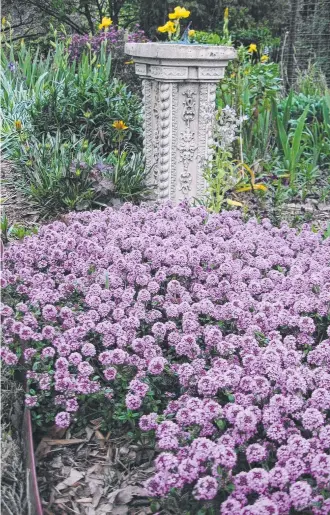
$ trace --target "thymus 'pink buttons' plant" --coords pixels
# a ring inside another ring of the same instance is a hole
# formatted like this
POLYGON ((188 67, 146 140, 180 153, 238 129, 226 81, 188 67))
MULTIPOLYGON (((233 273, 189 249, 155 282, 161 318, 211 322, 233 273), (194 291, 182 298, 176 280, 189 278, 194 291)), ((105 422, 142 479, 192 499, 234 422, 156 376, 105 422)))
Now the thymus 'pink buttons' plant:
POLYGON ((284 514, 299 511, 324 515, 330 512, 329 484, 330 476, 330 331, 328 327, 330 294, 330 240, 304 226, 299 232, 284 224, 279 228, 273 227, 269 220, 243 222, 237 211, 210 215, 202 207, 192 208, 185 204, 175 208, 166 204, 156 207, 125 205, 119 209, 69 214, 65 223, 60 221, 41 227, 39 233, 9 246, 4 252, 3 291, 3 335, 2 360, 9 365, 25 364, 29 387, 25 404, 35 411, 41 406, 53 416, 58 427, 68 427, 87 399, 102 398, 111 405, 120 395, 124 410, 137 416, 141 430, 155 436, 159 453, 155 463, 156 472, 146 485, 151 496, 165 497, 174 488, 188 490, 199 506, 210 501, 221 507, 221 514, 284 514))

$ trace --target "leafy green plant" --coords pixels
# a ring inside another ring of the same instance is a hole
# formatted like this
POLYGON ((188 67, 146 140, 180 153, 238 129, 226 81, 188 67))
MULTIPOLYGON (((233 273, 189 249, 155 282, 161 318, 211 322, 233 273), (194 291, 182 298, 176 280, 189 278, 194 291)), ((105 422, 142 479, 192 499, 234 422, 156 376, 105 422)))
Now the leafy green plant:
POLYGON ((263 191, 267 191, 267 187, 261 183, 256 183, 256 179, 254 171, 246 164, 233 159, 233 143, 239 138, 240 124, 243 118, 237 118, 233 109, 227 107, 217 118, 217 123, 215 124, 213 149, 214 153, 212 161, 205 167, 204 177, 207 185, 205 201, 204 204, 213 212, 220 212, 224 204, 230 206, 243 207, 242 203, 231 198, 233 194, 249 192, 263 191), (245 173, 248 172, 248 181, 245 173), (226 133, 226 139, 223 138, 226 133))
POLYGON ((3 211, 1 215, 0 225, 1 231, 1 239, 3 243, 7 243, 8 241, 8 233, 10 226, 9 220, 5 212, 3 211))
POLYGON ((197 43, 201 44, 218 45, 224 45, 228 44, 226 38, 225 38, 217 33, 213 32, 201 31, 195 31, 194 39, 197 43))
POLYGON ((322 102, 322 111, 324 126, 324 131, 326 135, 326 136, 330 141, 330 93, 328 93, 323 97, 322 102))
POLYGON ((41 217, 47 218, 66 211, 87 209, 93 206, 105 206, 117 199, 121 200, 126 199, 134 202, 147 197, 151 189, 146 183, 148 172, 145 168, 143 159, 140 154, 134 154, 133 148, 112 154, 107 159, 103 159, 100 147, 96 147, 84 140, 73 137, 71 142, 63 141, 61 133, 57 133, 55 137, 49 135, 41 141, 35 138, 31 138, 26 145, 22 145, 18 154, 13 156, 16 166, 16 173, 14 179, 16 186, 39 211, 41 217))
POLYGON ((303 201, 305 201, 307 197, 312 191, 313 187, 316 187, 317 181, 320 177, 320 171, 318 166, 315 166, 313 162, 306 161, 302 163, 300 168, 298 172, 299 186, 299 193, 303 201))
POLYGON ((105 161, 113 166, 113 172, 112 177, 116 192, 119 198, 127 201, 131 201, 135 202, 145 200, 151 196, 153 191, 154 185, 149 183, 150 170, 146 169, 145 160, 143 154, 136 152, 128 147, 127 147, 120 153, 112 153, 105 161))
POLYGON ((288 129, 288 115, 289 111, 288 107, 290 103, 290 96, 282 118, 279 114, 276 102, 274 100, 272 105, 273 109, 273 116, 276 121, 277 137, 278 145, 283 153, 284 159, 284 167, 289 175, 291 189, 295 186, 297 169, 300 162, 300 159, 305 148, 303 141, 303 133, 309 106, 307 106, 298 120, 295 129, 289 132, 288 129))
MULTIPOLYGON (((322 97, 318 96, 307 96, 301 93, 298 94, 291 91, 289 95, 290 101, 288 116, 288 120, 291 126, 296 126, 298 118, 299 118, 307 106, 308 106, 306 121, 312 123, 317 120, 322 122, 323 117, 322 108, 322 97)), ((278 108, 280 113, 288 108, 287 102, 287 98, 283 98, 278 104, 278 108)))
POLYGON ((271 110, 269 105, 266 102, 265 105, 260 108, 256 117, 245 122, 242 128, 242 143, 244 157, 247 162, 254 163, 258 162, 263 168, 265 164, 265 162, 271 158, 271 151, 274 145, 273 132, 273 119, 271 110))
POLYGON ((266 46, 271 48, 273 52, 279 48, 281 44, 280 38, 274 37, 270 29, 266 26, 259 25, 255 27, 236 29, 233 30, 232 37, 236 45, 242 44, 248 46, 252 42, 256 43, 259 47, 266 46))
POLYGON ((272 98, 276 98, 282 89, 278 63, 251 63, 251 56, 245 47, 241 46, 238 50, 238 58, 228 69, 225 79, 221 82, 217 98, 218 107, 221 108, 227 105, 235 108, 237 112, 241 112, 250 117, 254 114, 256 110, 266 102, 270 102, 272 98))
POLYGON ((295 85, 295 89, 297 92, 306 96, 322 97, 327 94, 329 90, 326 77, 323 73, 318 63, 309 61, 307 68, 303 70, 299 70, 295 85))
POLYGON ((19 224, 11 224, 4 210, 2 211, 0 223, 1 235, 1 239, 4 244, 8 243, 12 239, 16 239, 20 240, 27 236, 32 234, 36 234, 38 231, 37 227, 27 227, 23 225, 19 224))
POLYGON ((240 206, 242 204, 226 198, 226 194, 238 184, 239 180, 238 166, 233 164, 231 154, 223 151, 218 151, 215 155, 215 159, 210 166, 206 167, 204 174, 207 186, 206 191, 205 203, 211 212, 219 213, 223 207, 224 204, 240 206))
POLYGON ((45 57, 39 51, 21 44, 17 50, 9 42, 1 56, 1 105, 2 109, 1 148, 4 158, 13 161, 16 166, 14 184, 38 209, 41 217, 49 217, 61 212, 107 205, 115 199, 119 202, 125 199, 136 202, 147 197, 152 188, 146 185, 148 172, 145 167, 143 158, 139 150, 141 142, 142 126, 141 104, 139 98, 128 91, 127 87, 112 76, 111 56, 106 47, 107 42, 102 40, 97 56, 87 46, 78 61, 72 60, 65 40, 55 39, 52 44, 52 48, 45 57), (97 169, 100 164, 102 171, 97 169))

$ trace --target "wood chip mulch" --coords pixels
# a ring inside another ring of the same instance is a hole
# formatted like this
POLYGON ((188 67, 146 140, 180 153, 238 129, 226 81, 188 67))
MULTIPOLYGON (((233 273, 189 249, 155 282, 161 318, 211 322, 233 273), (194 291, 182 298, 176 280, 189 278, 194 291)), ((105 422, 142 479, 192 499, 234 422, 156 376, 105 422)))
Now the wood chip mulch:
POLYGON ((146 515, 152 513, 149 500, 143 487, 144 481, 150 477, 154 470, 152 463, 154 455, 154 450, 141 447, 132 444, 127 437, 112 439, 110 433, 106 435, 99 430, 101 419, 91 422, 86 428, 71 434, 70 430, 66 431, 57 431, 42 438, 36 450, 37 469, 39 490, 45 515, 79 514, 84 515, 146 515))
POLYGON ((38 213, 22 195, 17 190, 13 182, 13 164, 7 161, 2 160, 0 161, 1 181, 1 211, 6 213, 9 220, 10 224, 24 225, 26 227, 31 227, 35 225, 38 219, 38 213))

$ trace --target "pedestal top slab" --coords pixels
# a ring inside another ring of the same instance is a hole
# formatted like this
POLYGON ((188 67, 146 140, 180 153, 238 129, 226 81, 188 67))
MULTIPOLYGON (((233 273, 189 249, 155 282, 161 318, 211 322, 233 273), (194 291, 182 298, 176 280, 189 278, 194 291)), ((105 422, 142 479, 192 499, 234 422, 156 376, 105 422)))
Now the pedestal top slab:
POLYGON ((233 60, 236 56, 236 51, 233 47, 214 45, 207 45, 171 43, 125 43, 125 52, 134 57, 157 59, 168 59, 181 61, 182 60, 223 61, 233 60))
POLYGON ((134 58, 136 74, 143 78, 149 78, 157 81, 170 82, 217 82, 224 76, 224 72, 228 62, 236 57, 236 52, 234 48, 225 46, 184 44, 176 43, 125 43, 125 52, 134 58))

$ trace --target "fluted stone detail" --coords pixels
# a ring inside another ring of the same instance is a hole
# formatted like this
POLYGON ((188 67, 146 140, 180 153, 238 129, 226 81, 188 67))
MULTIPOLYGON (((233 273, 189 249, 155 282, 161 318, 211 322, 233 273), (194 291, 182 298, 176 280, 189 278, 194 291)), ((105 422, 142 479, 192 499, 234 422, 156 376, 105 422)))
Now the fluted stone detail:
POLYGON ((167 83, 161 83, 160 86, 160 137, 159 164, 159 179, 158 188, 160 200, 165 200, 169 198, 170 174, 170 155, 171 133, 171 84, 167 83))

